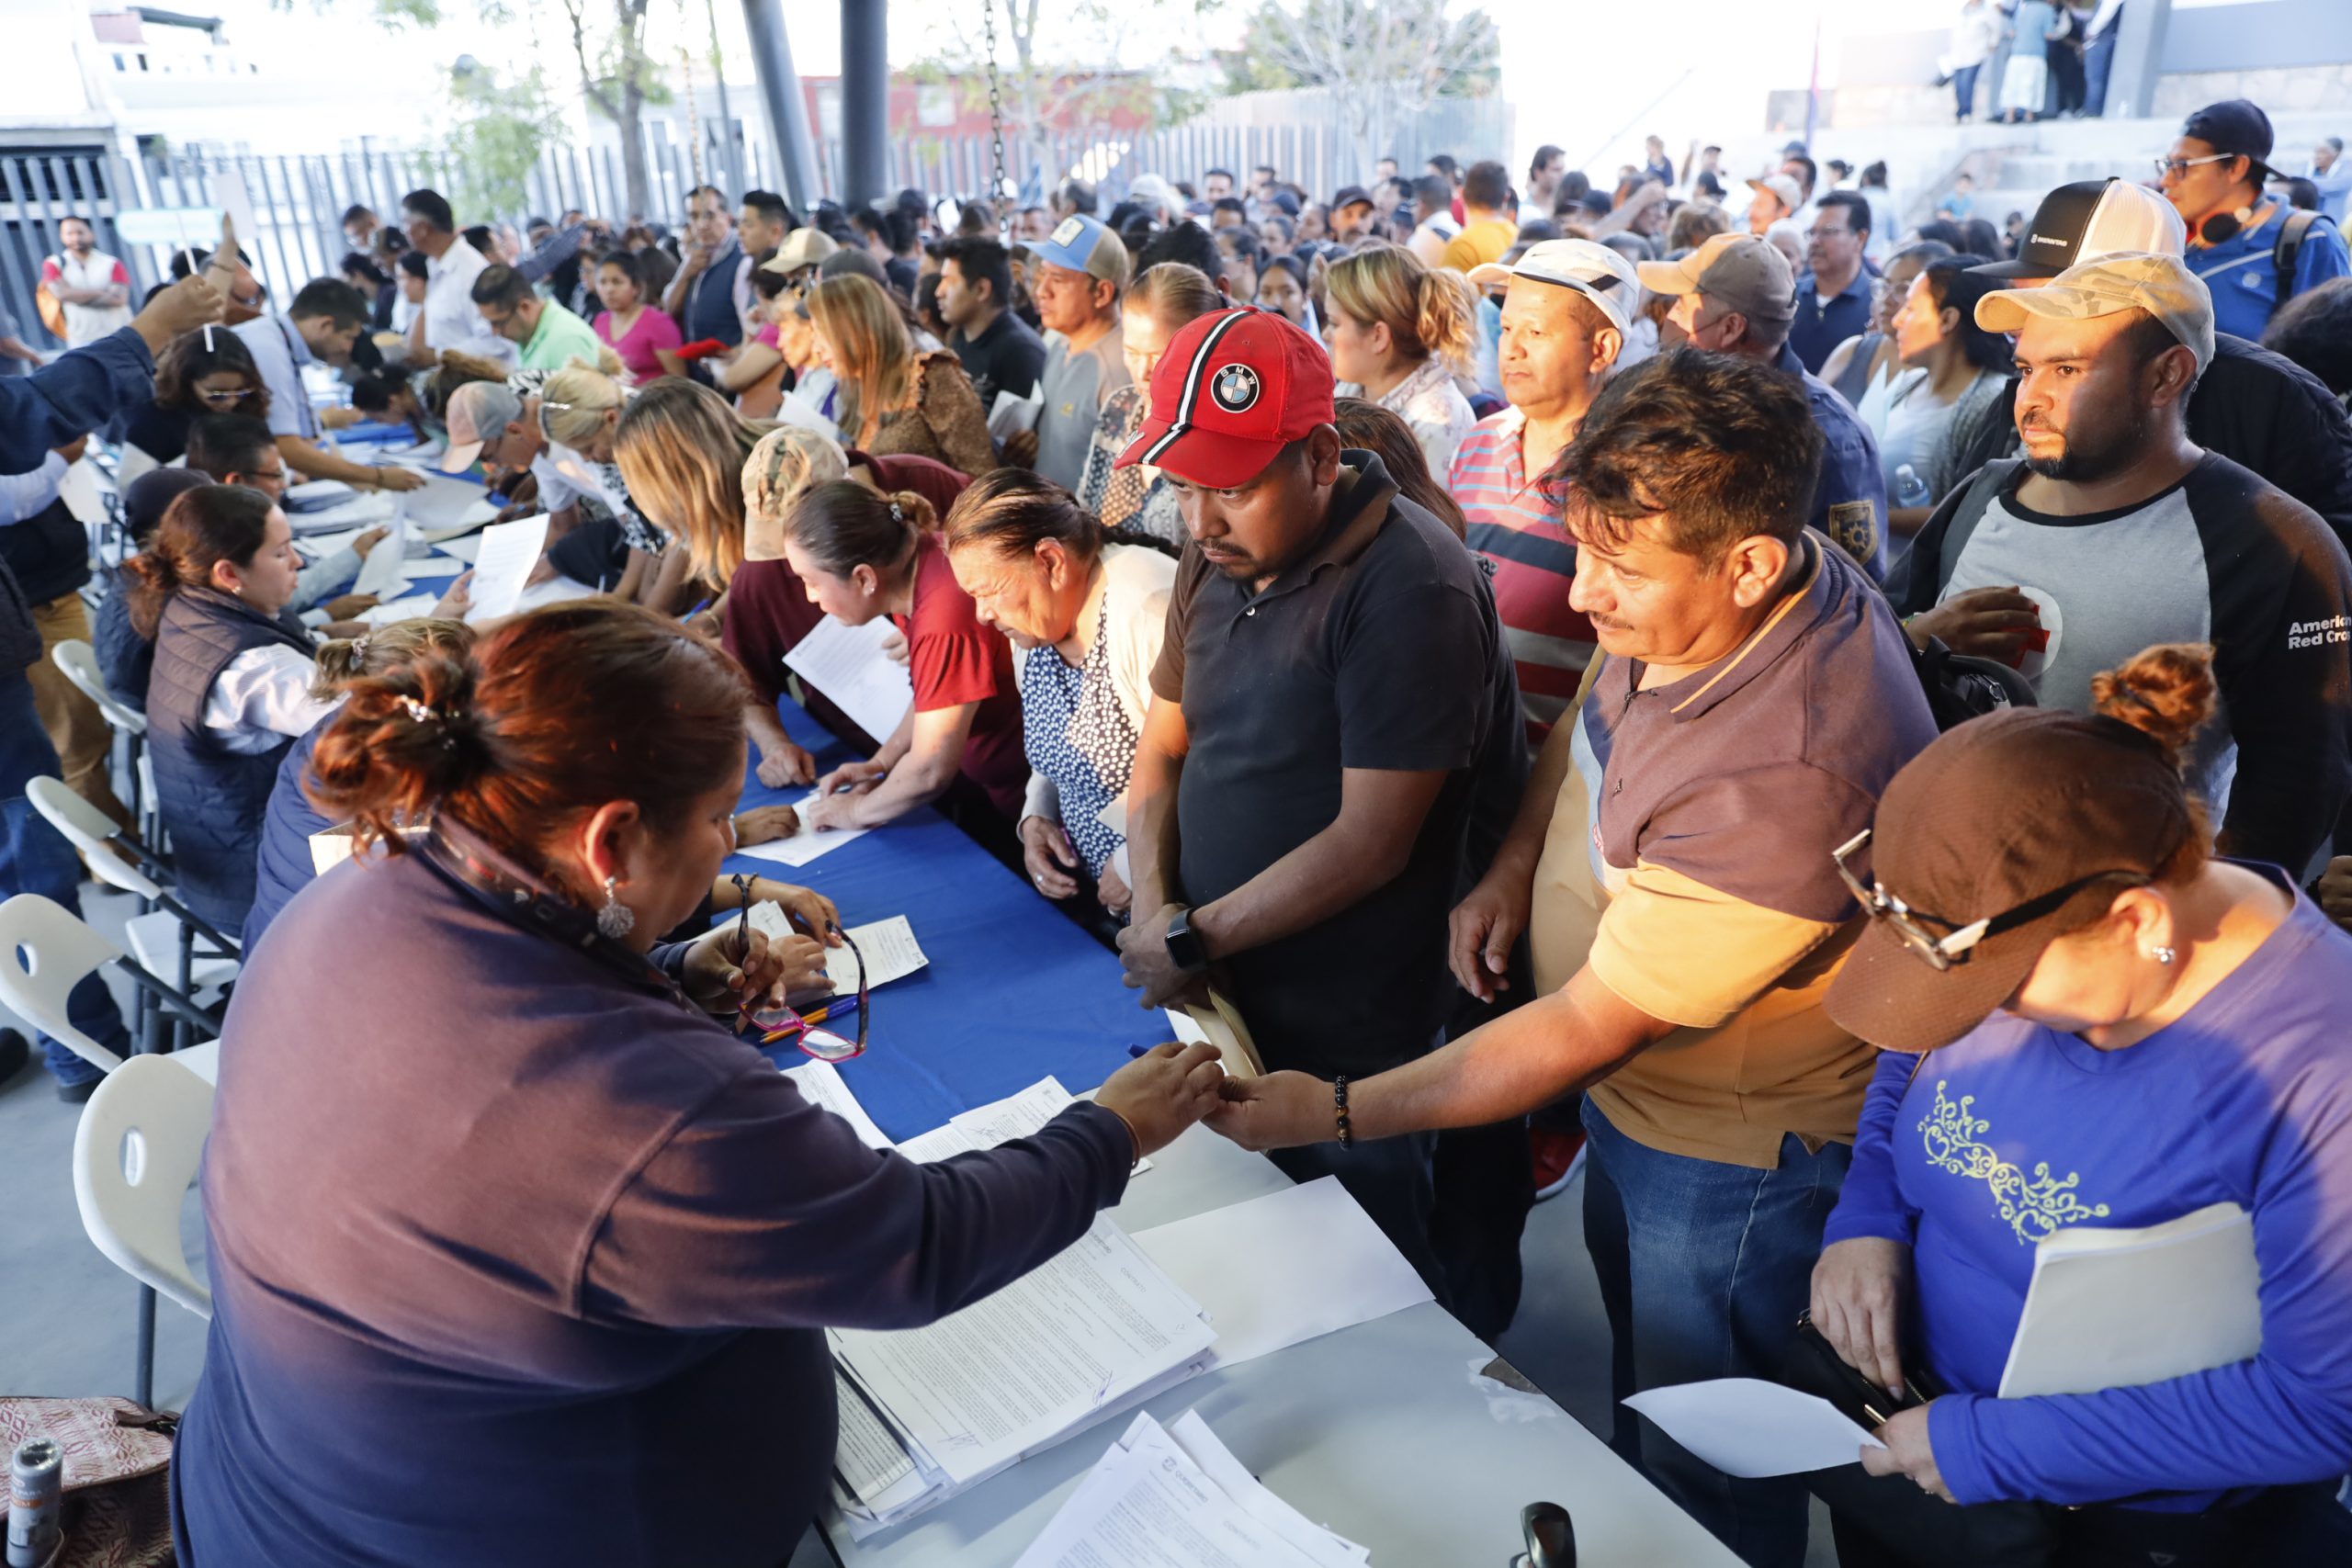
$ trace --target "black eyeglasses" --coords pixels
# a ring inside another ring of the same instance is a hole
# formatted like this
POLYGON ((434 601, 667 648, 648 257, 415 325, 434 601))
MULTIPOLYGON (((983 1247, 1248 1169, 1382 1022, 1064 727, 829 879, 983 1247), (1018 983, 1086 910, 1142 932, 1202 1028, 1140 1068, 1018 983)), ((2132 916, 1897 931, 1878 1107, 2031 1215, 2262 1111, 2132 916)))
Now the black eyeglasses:
MULTIPOLYGON (((862 953, 853 938, 840 926, 828 922, 828 931, 840 937, 852 955, 857 972, 854 1005, 857 1013, 857 1028, 854 1042, 836 1032, 817 1027, 834 1017, 842 1004, 837 996, 804 1014, 791 1007, 754 1008, 747 1001, 739 1010, 739 1026, 747 1024, 760 1032, 760 1043, 764 1046, 793 1037, 798 1049, 813 1058, 828 1062, 842 1062, 862 1055, 867 1050, 870 1022, 870 993, 862 953)), ((748 918, 752 905, 750 877, 738 874, 732 878, 739 891, 739 956, 749 956, 748 918)))
POLYGON ((1908 949, 1940 974, 1962 963, 1985 937, 2024 925, 2061 908, 2079 891, 2103 879, 2122 878, 2126 886, 2149 885, 2153 879, 2143 872, 2117 869, 2091 873, 2004 911, 1962 925, 1914 910, 1875 881, 1866 886, 1848 865, 1848 859, 1871 839, 1871 829, 1866 829, 1833 852, 1833 862, 1842 881, 1871 919, 1888 925, 1908 949), (1949 929, 1939 937, 1920 923, 1923 919, 1949 929))

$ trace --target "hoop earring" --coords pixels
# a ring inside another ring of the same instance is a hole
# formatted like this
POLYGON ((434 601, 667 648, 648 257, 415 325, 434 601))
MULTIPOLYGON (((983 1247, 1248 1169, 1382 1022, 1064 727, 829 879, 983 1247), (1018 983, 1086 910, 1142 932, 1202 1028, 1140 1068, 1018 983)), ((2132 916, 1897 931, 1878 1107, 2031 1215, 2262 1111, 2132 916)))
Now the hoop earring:
POLYGON ((634 928, 635 913, 616 897, 616 875, 608 875, 604 882, 605 902, 596 914, 596 929, 604 936, 616 940, 625 936, 634 928))

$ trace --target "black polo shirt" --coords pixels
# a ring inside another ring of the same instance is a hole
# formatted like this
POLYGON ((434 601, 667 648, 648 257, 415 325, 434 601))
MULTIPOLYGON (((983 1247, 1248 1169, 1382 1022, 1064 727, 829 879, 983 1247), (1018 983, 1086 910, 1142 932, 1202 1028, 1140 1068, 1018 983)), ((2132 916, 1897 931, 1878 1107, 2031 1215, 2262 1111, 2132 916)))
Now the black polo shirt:
POLYGON ((1451 773, 1398 876, 1350 908, 1306 931, 1224 960, 1225 981, 1269 1066, 1371 1074, 1424 1053, 1435 1040, 1452 1000, 1444 942, 1476 782, 1517 755, 1517 684, 1487 581, 1469 551, 1430 513, 1399 495, 1375 454, 1350 449, 1324 537, 1261 592, 1225 576, 1189 546, 1180 566, 1153 686, 1156 698, 1182 703, 1191 739, 1179 793, 1181 896, 1196 906, 1229 894, 1328 827, 1340 812, 1342 769, 1451 773))
POLYGON ((975 338, 967 338, 959 331, 954 333, 950 344, 972 382, 984 410, 992 412, 998 392, 1010 391, 1019 398, 1028 398, 1035 389, 1046 356, 1046 347, 1041 336, 1010 310, 1001 310, 988 328, 975 338))

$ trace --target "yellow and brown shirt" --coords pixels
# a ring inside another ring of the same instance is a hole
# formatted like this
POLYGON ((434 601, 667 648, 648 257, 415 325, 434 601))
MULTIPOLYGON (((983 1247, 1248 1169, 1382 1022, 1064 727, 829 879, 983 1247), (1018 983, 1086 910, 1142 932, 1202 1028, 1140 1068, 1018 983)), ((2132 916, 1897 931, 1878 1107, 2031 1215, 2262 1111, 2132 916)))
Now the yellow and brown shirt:
POLYGON ((1875 1053, 1829 1021, 1820 1002, 1861 918, 1834 867, 1831 852, 1870 825, 1883 786, 1936 733, 1904 635, 1884 599, 1852 561, 1808 531, 1796 567, 1801 584, 1739 649, 1711 669, 1644 691, 1638 662, 1605 657, 1593 666, 1578 705, 1572 768, 1561 789, 1535 881, 1531 930, 1537 987, 1554 991, 1584 966, 1627 1003, 1680 1028, 1589 1090, 1612 1124, 1645 1145, 1683 1156, 1759 1168, 1774 1167, 1784 1134, 1811 1144, 1851 1142, 1875 1053))

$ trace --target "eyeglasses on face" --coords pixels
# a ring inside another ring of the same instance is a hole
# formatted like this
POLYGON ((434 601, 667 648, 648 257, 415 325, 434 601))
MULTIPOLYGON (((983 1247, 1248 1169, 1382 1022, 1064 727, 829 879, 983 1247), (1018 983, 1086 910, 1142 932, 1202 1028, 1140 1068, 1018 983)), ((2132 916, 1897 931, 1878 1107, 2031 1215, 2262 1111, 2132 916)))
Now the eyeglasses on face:
POLYGON ((254 395, 253 389, 198 390, 198 395, 201 400, 209 402, 236 402, 249 398, 254 395))
POLYGON ((2216 154, 2189 159, 2159 157, 2153 160, 2159 179, 2183 177, 2190 168, 2213 164, 2229 162, 2235 154, 2216 154))

